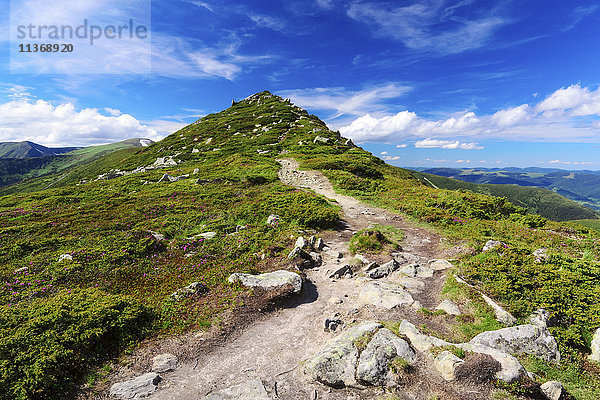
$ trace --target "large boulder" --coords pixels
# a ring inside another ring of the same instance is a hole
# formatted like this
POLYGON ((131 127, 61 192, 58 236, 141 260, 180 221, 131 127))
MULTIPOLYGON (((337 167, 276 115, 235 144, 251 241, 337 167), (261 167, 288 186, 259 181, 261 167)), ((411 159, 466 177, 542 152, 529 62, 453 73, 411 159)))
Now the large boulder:
POLYGON ((451 381, 455 379, 456 370, 464 361, 449 351, 442 351, 434 360, 434 365, 437 370, 446 381, 451 381))
POLYGON ((456 304, 449 300, 444 300, 443 302, 439 304, 436 308, 436 310, 441 310, 450 315, 452 315, 456 316, 461 315, 460 309, 459 308, 456 304))
POLYGON ((390 371, 390 364, 395 358, 399 357, 409 363, 414 363, 416 356, 414 351, 406 341, 400 338, 387 329, 381 328, 374 336, 360 356, 356 374, 357 380, 365 384, 372 385, 380 385, 384 384, 390 371))
POLYGON ((487 346, 511 354, 530 354, 549 362, 558 363, 560 360, 560 354, 556 340, 545 327, 527 324, 492 331, 484 332, 474 337, 470 342, 471 344, 487 346))
POLYGON ((368 304, 383 308, 390 309, 402 305, 410 305, 414 303, 414 300, 408 291, 405 290, 403 286, 389 283, 379 282, 367 282, 363 287, 359 294, 359 301, 363 304, 367 305, 368 304))
POLYGON ((394 259, 388 262, 381 266, 376 267, 371 269, 367 268, 367 276, 373 279, 377 279, 386 277, 399 268, 400 264, 394 259))
POLYGON ((453 266, 448 260, 442 259, 433 259, 428 262, 428 266, 435 271, 437 271, 449 269, 453 267, 453 266))
POLYGON ((158 383, 161 381, 161 377, 155 373, 147 373, 128 381, 113 384, 110 389, 110 395, 122 398, 123 399, 136 399, 150 396, 157 388, 158 383))
POLYGON ((382 328, 381 324, 370 321, 366 321, 349 329, 328 341, 322 349, 304 363, 303 371, 314 380, 332 387, 342 387, 356 384, 356 380, 355 373, 361 347, 367 344, 369 340, 378 329, 382 328))
POLYGON ((429 278, 433 276, 433 269, 416 263, 412 263, 400 269, 399 273, 409 277, 418 278, 429 278))
POLYGON ((394 283, 396 283, 406 288, 409 292, 414 293, 420 293, 425 289, 425 284, 422 280, 415 278, 408 277, 401 275, 397 275, 395 273, 391 280, 394 283))
POLYGON ((203 398, 202 400, 271 400, 267 393, 263 384, 260 380, 252 380, 215 392, 203 398))
POLYGON ((403 320, 400 325, 398 330, 400 334, 405 335, 409 340, 412 346, 419 351, 424 352, 429 350, 434 347, 450 346, 452 344, 448 342, 441 339, 423 334, 417 329, 415 325, 406 320, 403 320))
POLYGON ((286 288, 291 286, 291 293, 297 293, 301 291, 303 282, 302 277, 298 274, 293 272, 282 270, 272 272, 256 275, 237 273, 232 274, 227 280, 231 283, 238 282, 247 287, 258 287, 268 291, 286 288))
POLYGON ((564 398, 564 390, 563 386, 561 382, 555 381, 549 381, 543 384, 542 384, 540 388, 542 392, 547 398, 549 400, 560 400, 564 398))

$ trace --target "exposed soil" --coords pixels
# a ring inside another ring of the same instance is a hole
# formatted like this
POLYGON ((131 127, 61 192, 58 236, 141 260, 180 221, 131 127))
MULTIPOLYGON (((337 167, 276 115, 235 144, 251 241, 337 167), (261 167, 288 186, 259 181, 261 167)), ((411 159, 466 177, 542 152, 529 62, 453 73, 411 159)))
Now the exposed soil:
MULTIPOLYGON (((166 351, 181 356, 178 368, 173 372, 162 374, 163 380, 151 398, 164 400, 200 399, 212 392, 253 379, 261 379, 272 399, 373 399, 383 392, 381 388, 365 387, 334 389, 309 381, 302 371, 301 363, 319 350, 325 342, 336 334, 324 331, 324 320, 335 315, 346 323, 367 320, 392 321, 409 320, 418 326, 424 324, 437 331, 445 332, 451 322, 441 318, 427 318, 409 307, 384 310, 359 304, 358 297, 363 282, 354 278, 329 279, 330 272, 350 262, 353 257, 348 250, 348 244, 355 231, 377 224, 394 226, 404 231, 403 254, 408 261, 426 263, 431 259, 456 257, 463 249, 447 247, 439 234, 412 223, 401 216, 379 208, 368 206, 351 197, 336 193, 328 180, 320 173, 313 171, 299 171, 297 162, 290 159, 281 160, 280 179, 287 184, 311 190, 334 201, 341 207, 343 222, 339 229, 326 232, 322 238, 328 247, 343 254, 342 258, 335 259, 323 251, 323 266, 305 271, 307 278, 302 294, 282 304, 274 311, 260 315, 248 311, 230 319, 231 323, 227 329, 197 335, 193 333, 180 337, 166 339, 145 348, 129 360, 129 365, 110 380, 112 384, 149 371, 152 356, 166 351)), ((425 354, 419 354, 419 360, 412 370, 400 377, 399 396, 404 395, 408 399, 429 399, 436 395, 441 399, 489 399, 490 388, 484 384, 474 387, 468 382, 447 384, 431 367, 431 361, 425 354)), ((426 288, 420 293, 413 293, 413 298, 431 310, 441 302, 440 295, 447 271, 437 271, 432 278, 422 279, 426 288)), ((392 258, 390 254, 368 255, 370 261, 387 262, 392 258)), ((267 311, 270 299, 265 295, 262 304, 249 304, 267 311)))

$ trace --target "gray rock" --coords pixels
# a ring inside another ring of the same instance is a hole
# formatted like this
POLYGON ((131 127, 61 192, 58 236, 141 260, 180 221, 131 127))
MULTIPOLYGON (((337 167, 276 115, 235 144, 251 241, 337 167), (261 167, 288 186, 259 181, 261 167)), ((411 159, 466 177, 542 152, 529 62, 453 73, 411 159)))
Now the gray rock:
POLYGON ((549 362, 556 363, 560 362, 560 354, 556 340, 545 327, 527 324, 492 331, 484 332, 474 337, 469 343, 483 345, 512 354, 530 354, 549 362))
POLYGON ((203 398, 202 400, 271 400, 267 393, 263 384, 260 380, 252 380, 215 392, 203 398))
POLYGON ((318 267, 322 265, 322 256, 319 254, 315 252, 310 252, 309 255, 311 257, 313 264, 314 267, 318 267))
POLYGON ((73 259, 72 255, 67 253, 68 254, 63 254, 59 256, 58 262, 69 261, 73 260, 73 259))
POLYGON ((356 346, 368 341, 371 336, 382 326, 378 323, 370 321, 366 321, 358 325, 351 327, 339 335, 329 340, 322 349, 304 363, 303 368, 304 373, 308 375, 314 380, 332 387, 340 387, 356 385, 356 367, 359 357, 359 348, 356 346))
POLYGON ((338 259, 343 258, 343 253, 337 251, 331 250, 327 250, 326 253, 329 256, 335 259, 338 259))
POLYGON ((487 304, 492 308, 495 314, 496 319, 503 324, 507 326, 513 326, 517 322, 516 318, 506 311, 499 305, 490 298, 482 293, 482 297, 487 304))
POLYGON ((435 309, 437 310, 441 310, 450 315, 452 315, 456 316, 461 315, 460 309, 459 308, 456 304, 449 300, 444 300, 443 302, 438 305, 435 309))
POLYGON ((123 399, 136 399, 150 396, 157 388, 158 383, 161 381, 161 377, 155 373, 147 373, 129 381, 117 383, 113 384, 110 389, 110 395, 120 397, 123 399))
POLYGON ((564 388, 561 382, 555 381, 549 381, 543 384, 539 387, 548 400, 560 400, 563 398, 563 394, 564 388))
POLYGON ((556 318, 551 317, 549 312, 543 309, 537 309, 529 318, 529 322, 533 325, 544 327, 554 326, 556 322, 556 318))
POLYGON ((195 238, 213 239, 213 238, 217 236, 217 233, 215 232, 206 232, 195 236, 195 238))
POLYGON ((359 260, 364 264, 369 264, 369 263, 368 259, 364 256, 360 254, 356 254, 354 258, 359 260))
POLYGON ((411 305, 414 301, 409 292, 405 290, 402 286, 389 283, 379 282, 367 282, 363 287, 359 294, 359 301, 363 304, 368 304, 383 308, 390 309, 402 305, 411 305))
POLYGON ((278 215, 272 214, 267 218, 266 224, 269 225, 273 225, 278 223, 280 219, 280 218, 278 215))
POLYGON ((546 248, 538 248, 540 249, 536 249, 532 254, 535 258, 538 263, 545 261, 549 258, 548 249, 546 248))
POLYGON ((178 289, 178 290, 170 295, 170 299, 174 301, 179 301, 189 297, 199 295, 208 291, 209 289, 203 284, 199 282, 194 282, 189 285, 183 288, 178 289))
POLYGON ((153 362, 152 371, 158 373, 162 373, 172 371, 176 368, 178 362, 178 358, 172 354, 166 353, 158 355, 153 358, 153 362))
POLYGON ((424 290, 425 286, 424 282, 416 278, 407 277, 402 275, 398 275, 394 274, 391 278, 392 282, 399 284, 406 288, 409 292, 414 293, 420 293, 424 290))
POLYGON ((451 381, 455 379, 455 374, 456 370, 464 361, 449 351, 442 351, 434 360, 434 365, 438 372, 442 375, 443 379, 447 381, 451 381))
POLYGON ((315 246, 315 250, 320 251, 323 249, 324 245, 324 243, 322 239, 320 238, 318 238, 315 243, 314 248, 315 246))
POLYGON ((593 336, 593 338, 591 342, 591 353, 588 357, 588 359, 595 362, 600 363, 600 328, 598 328, 595 332, 593 336))
POLYGON ((353 274, 352 268, 348 265, 344 265, 336 270, 332 273, 329 276, 330 279, 337 279, 341 278, 345 276, 352 276, 353 274))
POLYGON ((409 277, 428 278, 433 276, 433 269, 426 267, 416 263, 412 263, 400 269, 399 272, 409 277))
POLYGON ((325 321, 324 326, 324 330, 327 332, 334 332, 345 323, 340 319, 334 316, 333 318, 327 318, 325 321))
POLYGON ((400 338, 387 329, 381 328, 374 336, 360 356, 356 374, 357 380, 363 384, 372 385, 381 385, 385 383, 387 376, 390 371, 390 364, 397 356, 412 364, 415 361, 416 355, 414 351, 406 341, 400 338))
POLYGON ((448 260, 442 259, 435 259, 429 261, 428 266, 435 271, 438 271, 452 268, 453 266, 448 260))
POLYGON ((369 262, 365 267, 365 271, 368 272, 375 269, 379 268, 381 266, 376 262, 369 262))
POLYGON ((320 136, 316 136, 314 140, 313 139, 313 143, 318 144, 322 143, 325 144, 331 143, 331 139, 324 137, 320 136))
POLYGON ((501 247, 505 247, 507 245, 502 242, 493 240, 488 240, 484 246, 482 250, 484 252, 501 247))
POLYGON ((447 346, 452 344, 441 339, 435 337, 422 334, 413 324, 403 319, 398 329, 400 334, 405 335, 409 340, 411 345, 419 351, 424 352, 429 350, 434 347, 438 347, 447 346))
POLYGON ((152 231, 147 231, 158 241, 160 241, 165 240, 165 236, 162 234, 152 231))
POLYGON ((295 247, 297 248, 304 249, 308 248, 309 246, 308 242, 304 237, 300 236, 301 237, 298 237, 295 243, 295 247))
POLYGON ((301 291, 303 282, 301 276, 296 273, 282 270, 272 272, 258 275, 254 275, 237 273, 232 274, 227 280, 231 283, 239 282, 243 285, 249 287, 258 287, 267 290, 274 290, 284 288, 290 284, 292 288, 292 293, 297 293, 301 291))
POLYGON ((397 270, 400 265, 395 259, 393 259, 385 264, 379 267, 372 269, 367 272, 367 276, 373 279, 377 279, 381 278, 386 277, 396 270, 397 270))

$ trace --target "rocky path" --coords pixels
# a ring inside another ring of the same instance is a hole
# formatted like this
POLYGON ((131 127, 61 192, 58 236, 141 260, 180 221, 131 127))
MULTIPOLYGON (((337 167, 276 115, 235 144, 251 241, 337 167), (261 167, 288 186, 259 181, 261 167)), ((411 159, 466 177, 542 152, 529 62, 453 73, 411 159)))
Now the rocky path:
MULTIPOLYGON (((327 179, 320 173, 313 171, 299 171, 297 162, 284 158, 279 175, 282 181, 293 186, 310 189, 336 202, 342 209, 343 227, 322 237, 329 250, 321 252, 323 263, 320 267, 306 270, 307 279, 302 296, 296 303, 276 311, 264 319, 252 324, 219 347, 214 348, 193 362, 179 364, 174 371, 161 374, 163 379, 150 397, 158 400, 203 399, 206 395, 210 399, 254 398, 263 399, 374 399, 381 389, 356 385, 342 389, 333 389, 311 381, 302 370, 301 363, 319 351, 327 341, 340 332, 325 332, 324 325, 326 318, 341 320, 345 324, 370 320, 374 321, 410 319, 418 324, 416 309, 422 306, 432 309, 440 303, 440 293, 445 277, 445 271, 426 268, 412 273, 406 270, 397 279, 413 279, 404 282, 410 299, 404 306, 389 308, 379 306, 360 291, 365 284, 373 284, 371 280, 358 276, 333 279, 329 276, 337 269, 351 262, 352 258, 348 251, 348 244, 354 232, 376 224, 393 226, 404 231, 403 251, 393 256, 404 261, 400 268, 416 263, 426 266, 429 260, 453 257, 455 250, 442 246, 442 239, 438 234, 412 224, 400 216, 385 210, 365 205, 353 198, 336 193, 327 179), (236 386, 240 384, 244 385, 242 397, 235 397, 236 386), (233 386, 228 395, 219 391, 233 386), (254 390, 259 394, 249 395, 254 390)), ((383 254, 369 259, 382 265, 390 260, 392 256, 383 254)), ((426 395, 430 388, 422 388, 423 383, 413 382, 410 386, 426 395)), ((432 374, 426 367, 423 374, 432 374)), ((436 381, 444 382, 437 376, 436 381)))

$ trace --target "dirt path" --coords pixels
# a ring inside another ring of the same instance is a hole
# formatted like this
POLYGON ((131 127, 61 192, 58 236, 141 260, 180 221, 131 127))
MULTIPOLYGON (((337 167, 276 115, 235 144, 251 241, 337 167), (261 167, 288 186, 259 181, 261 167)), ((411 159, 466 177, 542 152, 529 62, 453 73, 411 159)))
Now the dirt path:
MULTIPOLYGON (((288 307, 280 309, 236 334, 233 338, 195 361, 179 365, 174 372, 163 374, 164 380, 151 398, 163 400, 200 399, 212 392, 253 379, 260 379, 273 399, 361 399, 374 398, 380 388, 335 390, 309 382, 297 365, 319 350, 322 345, 335 334, 323 331, 324 319, 338 314, 346 323, 368 319, 377 319, 398 317, 408 311, 396 311, 387 314, 370 307, 361 306, 357 299, 362 283, 354 279, 328 279, 329 272, 337 266, 342 266, 352 258, 348 251, 348 242, 355 231, 375 224, 390 225, 402 229, 406 235, 402 245, 405 258, 420 262, 435 258, 446 258, 450 256, 449 251, 441 248, 439 235, 411 224, 401 217, 385 210, 364 205, 354 198, 335 193, 329 181, 321 174, 313 171, 298 171, 298 165, 293 159, 280 160, 282 166, 279 175, 283 182, 295 186, 310 189, 335 201, 341 207, 345 228, 326 234, 323 238, 328 247, 343 254, 342 258, 335 259, 330 255, 323 253, 323 266, 307 271, 307 282, 302 298, 288 307)), ((439 293, 444 280, 443 272, 437 273, 426 281, 425 290, 420 294, 413 297, 427 307, 433 307, 439 303, 439 293)), ((379 262, 389 261, 390 255, 382 255, 371 259, 379 262)))

